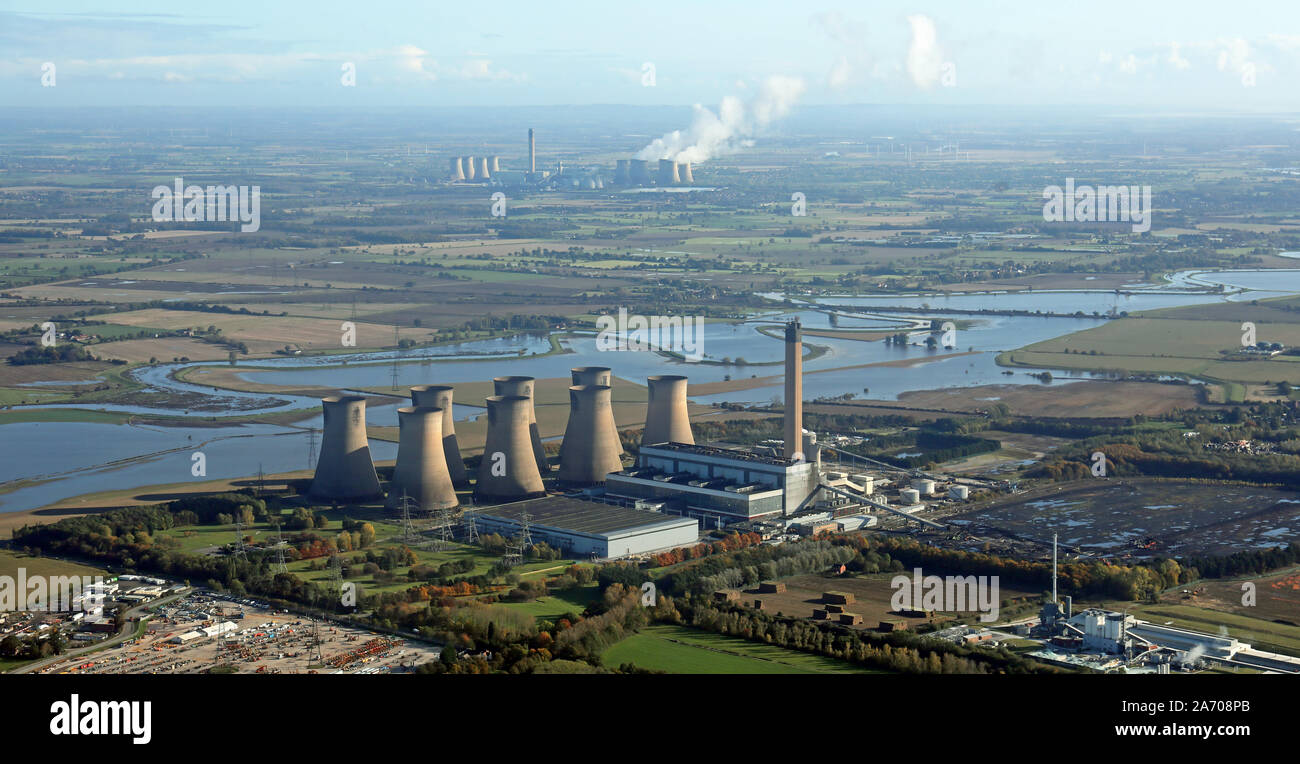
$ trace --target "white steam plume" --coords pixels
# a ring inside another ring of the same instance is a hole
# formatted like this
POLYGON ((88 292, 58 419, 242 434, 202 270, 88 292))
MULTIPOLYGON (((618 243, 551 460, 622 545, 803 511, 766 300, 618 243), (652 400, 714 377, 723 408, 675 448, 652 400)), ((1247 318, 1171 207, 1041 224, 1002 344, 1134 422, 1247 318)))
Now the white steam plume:
POLYGON ((746 103, 733 95, 723 99, 716 114, 707 108, 696 104, 691 125, 685 130, 674 130, 651 142, 636 155, 637 159, 647 160, 668 159, 680 162, 701 163, 715 156, 732 153, 751 143, 753 137, 772 122, 786 116, 806 88, 802 78, 786 76, 771 76, 764 82, 755 96, 746 103))
POLYGON ((918 14, 907 17, 911 27, 912 36, 906 58, 906 68, 915 85, 923 90, 933 87, 939 80, 943 64, 943 53, 938 44, 935 23, 927 16, 918 14))

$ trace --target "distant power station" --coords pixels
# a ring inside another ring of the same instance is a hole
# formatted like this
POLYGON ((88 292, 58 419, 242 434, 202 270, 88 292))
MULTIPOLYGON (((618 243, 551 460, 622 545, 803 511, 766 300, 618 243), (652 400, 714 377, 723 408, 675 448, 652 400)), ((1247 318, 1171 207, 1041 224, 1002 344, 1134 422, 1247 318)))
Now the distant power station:
POLYGON ((478 498, 496 501, 511 501, 544 495, 545 491, 530 437, 529 416, 532 399, 521 395, 507 395, 487 397, 488 427, 484 449, 477 475, 475 494, 478 498))
POLYGON ((456 486, 468 485, 468 474, 461 456, 455 433, 453 407, 453 387, 444 385, 423 385, 410 388, 413 405, 417 407, 426 407, 439 409, 442 413, 441 432, 445 457, 448 464, 450 477, 456 486))
POLYGON ((458 501, 448 467, 442 434, 444 410, 436 407, 417 406, 398 409, 400 431, 398 455, 387 503, 390 508, 400 508, 404 498, 412 500, 415 508, 423 510, 438 510, 458 506, 458 501))

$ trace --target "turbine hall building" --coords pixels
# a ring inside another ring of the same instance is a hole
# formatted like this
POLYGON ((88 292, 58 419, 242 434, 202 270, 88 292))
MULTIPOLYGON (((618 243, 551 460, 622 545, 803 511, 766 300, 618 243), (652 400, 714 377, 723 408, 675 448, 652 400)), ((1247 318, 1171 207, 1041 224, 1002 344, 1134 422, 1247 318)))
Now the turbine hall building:
POLYGON ((508 538, 519 535, 524 515, 528 515, 529 534, 533 543, 544 542, 575 557, 615 558, 648 553, 696 544, 699 537, 699 524, 696 520, 652 511, 624 507, 566 496, 553 495, 484 508, 471 513, 480 533, 498 533, 508 538))

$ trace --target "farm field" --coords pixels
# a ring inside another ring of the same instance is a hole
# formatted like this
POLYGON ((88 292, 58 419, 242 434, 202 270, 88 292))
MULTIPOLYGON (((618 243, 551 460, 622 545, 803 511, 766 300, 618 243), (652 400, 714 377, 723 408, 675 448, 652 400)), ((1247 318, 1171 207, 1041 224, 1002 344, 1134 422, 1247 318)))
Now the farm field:
POLYGON ((19 568, 25 569, 27 576, 108 576, 107 572, 102 569, 67 561, 28 555, 16 550, 0 549, 0 576, 16 577, 19 568))
POLYGON ((603 665, 612 666, 633 663, 639 667, 679 674, 800 674, 849 673, 856 674, 877 673, 850 664, 775 646, 748 642, 738 638, 671 625, 652 625, 610 647, 601 657, 603 665))

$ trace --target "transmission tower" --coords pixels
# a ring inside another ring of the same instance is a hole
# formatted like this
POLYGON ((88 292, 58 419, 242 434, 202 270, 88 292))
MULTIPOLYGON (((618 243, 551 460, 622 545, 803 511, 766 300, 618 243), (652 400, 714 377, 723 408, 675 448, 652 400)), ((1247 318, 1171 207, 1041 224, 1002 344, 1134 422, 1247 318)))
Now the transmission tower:
POLYGON ((391 371, 391 390, 398 391, 399 362, 400 343, 399 328, 396 323, 394 326, 394 347, 395 347, 391 371))
POLYGON ((315 428, 309 428, 309 451, 307 469, 310 470, 314 469, 316 458, 316 449, 317 443, 316 439, 317 431, 315 428))
POLYGON ((403 491, 399 504, 401 514, 402 526, 402 531, 398 540, 402 543, 408 546, 415 546, 419 541, 419 537, 413 522, 411 515, 411 509, 416 504, 415 500, 410 497, 403 491))
POLYGON ((261 461, 258 467, 255 491, 255 496, 259 498, 263 496, 265 491, 265 475, 261 461))
POLYGON ((247 559, 243 540, 244 536, 243 531, 242 510, 236 509, 234 517, 235 540, 231 558, 243 559, 247 559))
POLYGON ((287 566, 284 557, 284 543, 280 526, 277 522, 276 529, 276 539, 275 544, 276 558, 273 567, 273 573, 288 573, 287 566))
POLYGON ((462 513, 462 521, 464 532, 464 539, 466 544, 473 544, 479 542, 479 535, 476 522, 473 513, 469 512, 462 513))
POLYGON ((309 669, 312 665, 312 660, 315 659, 315 664, 319 666, 324 666, 324 661, 321 646, 321 642, 319 634, 319 621, 315 616, 311 616, 312 629, 311 632, 311 641, 307 652, 306 661, 309 669))
POLYGON ((523 564, 527 550, 532 545, 530 531, 530 524, 531 516, 525 512, 520 517, 520 534, 507 543, 505 554, 502 559, 502 563, 507 567, 512 567, 523 564))

